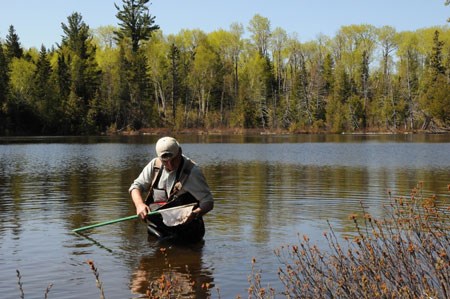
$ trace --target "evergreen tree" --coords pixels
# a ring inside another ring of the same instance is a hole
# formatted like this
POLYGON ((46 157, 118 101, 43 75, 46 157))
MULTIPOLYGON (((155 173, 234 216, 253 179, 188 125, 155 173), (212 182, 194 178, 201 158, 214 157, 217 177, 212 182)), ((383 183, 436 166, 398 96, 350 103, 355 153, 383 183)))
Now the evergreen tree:
POLYGON ((42 133, 48 133, 53 134, 52 129, 56 128, 57 124, 55 123, 57 115, 54 111, 58 108, 55 102, 54 104, 55 92, 51 78, 52 78, 52 70, 46 48, 42 46, 39 54, 39 58, 36 64, 36 69, 35 73, 33 94, 37 113, 42 123, 42 133))
POLYGON ((329 53, 327 53, 320 66, 320 71, 319 69, 321 79, 319 87, 318 97, 318 101, 319 105, 316 107, 314 116, 315 120, 321 121, 319 123, 323 124, 326 120, 326 104, 332 93, 333 88, 334 76, 334 61, 332 55, 329 53))
POLYGON ((147 123, 145 115, 152 113, 146 110, 152 109, 152 104, 143 100, 149 98, 149 79, 147 73, 146 58, 142 51, 140 51, 141 43, 147 40, 151 37, 152 32, 159 29, 159 25, 154 25, 154 17, 150 15, 147 4, 150 0, 123 0, 124 5, 120 8, 116 3, 115 6, 118 11, 116 16, 119 20, 119 30, 115 32, 119 44, 122 48, 131 43, 131 54, 124 48, 127 70, 122 74, 126 76, 120 79, 128 84, 129 98, 129 108, 127 114, 127 123, 134 129, 138 129, 147 123))
POLYGON ((6 122, 6 108, 8 89, 8 68, 6 59, 1 41, 0 42, 0 134, 3 134, 5 130, 7 125, 6 122))
POLYGON ((430 57, 429 58, 429 63, 430 71, 432 72, 432 76, 435 78, 440 75, 445 75, 445 68, 443 62, 443 58, 442 51, 444 44, 444 42, 439 40, 439 31, 436 30, 434 34, 433 41, 433 45, 430 57))
POLYGON ((429 129, 429 125, 446 126, 450 125, 450 85, 446 76, 446 70, 443 63, 442 54, 443 45, 445 43, 439 40, 439 31, 436 30, 434 35, 432 51, 428 59, 428 63, 426 67, 422 86, 422 92, 420 96, 420 107, 424 115, 425 120, 422 127, 424 129, 429 129))
POLYGON ((364 130, 367 126, 367 113, 369 102, 369 58, 366 51, 363 51, 360 67, 359 74, 360 72, 360 89, 361 89, 359 97, 363 99, 361 103, 355 103, 353 111, 353 119, 358 123, 357 128, 361 125, 364 130))
POLYGON ((23 55, 23 50, 20 44, 18 35, 17 35, 13 25, 10 25, 8 33, 6 37, 6 44, 5 42, 6 48, 6 56, 9 62, 13 58, 21 58, 23 55))
POLYGON ((118 11, 116 16, 119 20, 119 30, 115 32, 117 36, 118 40, 129 39, 131 42, 132 50, 134 53, 138 52, 141 42, 149 39, 153 31, 160 29, 158 25, 153 25, 155 22, 155 17, 150 15, 147 4, 150 0, 123 0, 124 5, 120 8, 116 3, 115 6, 118 11))
POLYGON ((321 70, 322 76, 324 82, 322 88, 322 93, 325 97, 329 96, 333 89, 334 75, 334 61, 332 56, 331 53, 327 53, 323 62, 321 70))
POLYGON ((95 129, 95 120, 88 118, 88 110, 91 115, 96 115, 96 111, 89 111, 91 102, 96 101, 95 97, 97 96, 100 77, 100 72, 97 64, 95 55, 96 49, 92 42, 92 37, 90 33, 89 26, 84 23, 81 14, 75 12, 67 18, 68 22, 67 24, 62 23, 62 28, 65 34, 62 40, 62 44, 60 48, 60 53, 68 53, 67 57, 68 59, 67 63, 70 68, 70 92, 67 103, 69 109, 67 110, 71 125, 71 130, 75 133, 88 133, 95 129))
POLYGON ((69 65, 65 62, 71 59, 66 58, 66 56, 62 51, 58 54, 57 59, 56 70, 54 73, 56 77, 55 81, 57 86, 57 96, 62 102, 68 98, 70 91, 71 82, 69 65))
POLYGON ((345 70, 342 66, 338 66, 335 72, 335 78, 333 88, 333 95, 329 100, 327 106, 327 124, 331 132, 341 132, 348 129, 348 118, 347 105, 352 93, 351 90, 351 85, 349 76, 345 70))
POLYGON ((130 105, 131 101, 131 96, 130 87, 128 83, 128 73, 130 68, 130 64, 126 57, 125 52, 125 48, 121 45, 119 48, 119 62, 118 60, 119 67, 119 71, 118 78, 119 76, 118 97, 119 107, 116 118, 117 126, 119 129, 123 129, 129 125, 128 120, 131 118, 130 113, 131 109, 130 105))
POLYGON ((0 42, 0 114, 3 109, 3 104, 6 103, 7 96, 8 82, 8 67, 6 59, 1 41, 0 42))

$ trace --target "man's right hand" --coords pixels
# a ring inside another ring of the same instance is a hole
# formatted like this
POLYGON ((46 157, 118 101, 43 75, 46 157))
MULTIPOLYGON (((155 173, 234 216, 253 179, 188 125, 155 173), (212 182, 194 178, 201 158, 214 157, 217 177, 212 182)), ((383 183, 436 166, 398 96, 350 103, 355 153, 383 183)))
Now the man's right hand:
POLYGON ((146 215, 150 212, 150 208, 145 204, 141 193, 139 189, 133 189, 131 192, 131 196, 136 208, 136 214, 143 220, 145 219, 146 215))
POLYGON ((136 206, 136 214, 143 220, 145 219, 147 215, 150 211, 150 209, 146 204, 142 203, 136 206))

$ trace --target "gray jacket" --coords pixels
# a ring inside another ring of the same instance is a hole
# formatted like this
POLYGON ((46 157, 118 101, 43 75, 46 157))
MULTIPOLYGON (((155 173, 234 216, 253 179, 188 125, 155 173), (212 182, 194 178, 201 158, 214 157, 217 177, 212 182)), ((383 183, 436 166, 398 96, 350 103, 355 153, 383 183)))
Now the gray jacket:
MULTIPOLYGON (((187 192, 194 196, 199 201, 199 205, 202 210, 203 215, 204 214, 213 209, 213 197, 205 178, 199 166, 194 163, 194 167, 191 169, 190 174, 186 181, 177 195, 181 195, 187 192)), ((146 165, 140 174, 131 185, 129 189, 130 194, 133 189, 139 189, 143 195, 148 193, 152 180, 152 174, 154 170, 155 162, 158 158, 154 158, 146 165)), ((157 187, 160 189, 165 189, 168 195, 175 184, 176 174, 176 170, 169 172, 163 167, 161 169, 161 176, 157 187)), ((183 155, 183 159, 188 160, 190 159, 183 155)), ((186 165, 187 163, 182 164, 186 165)))

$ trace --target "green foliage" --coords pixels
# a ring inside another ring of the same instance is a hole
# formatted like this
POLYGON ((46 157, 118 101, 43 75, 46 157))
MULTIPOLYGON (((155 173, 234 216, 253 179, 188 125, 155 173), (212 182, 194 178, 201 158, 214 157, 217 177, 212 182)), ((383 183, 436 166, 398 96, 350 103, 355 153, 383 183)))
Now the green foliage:
POLYGON ((124 105, 123 125, 137 130, 144 126, 149 126, 154 115, 154 105, 148 100, 151 93, 150 79, 147 70, 147 60, 144 53, 141 49, 142 43, 150 38, 152 33, 160 28, 158 25, 153 25, 155 17, 151 17, 147 4, 150 0, 123 0, 123 4, 122 8, 115 4, 115 6, 118 11, 116 15, 119 21, 119 30, 115 31, 116 37, 122 52, 124 55, 120 63, 123 69, 120 73, 121 88, 120 95, 124 105))
POLYGON ((118 12, 116 16, 119 21, 119 29, 116 33, 118 40, 128 39, 131 41, 131 45, 133 52, 138 52, 141 42, 149 39, 153 31, 159 29, 159 25, 153 25, 156 18, 150 15, 148 9, 147 4, 150 0, 123 0, 124 4, 121 9, 118 5, 114 4, 118 12))
POLYGON ((0 44, 0 134, 30 133, 37 131, 41 134, 89 134, 124 129, 137 130, 144 127, 191 128, 255 128, 267 130, 285 129, 294 132, 330 132, 384 130, 448 130, 448 93, 450 73, 450 31, 448 27, 425 28, 412 32, 399 32, 388 26, 377 28, 368 24, 343 26, 334 37, 319 36, 317 40, 303 43, 295 36, 288 36, 282 28, 272 30, 268 19, 257 14, 253 17, 246 28, 249 32, 249 39, 244 39, 244 25, 232 24, 229 30, 222 29, 208 33, 198 30, 182 30, 177 34, 165 36, 150 13, 148 0, 124 0, 122 6, 117 5, 118 27, 106 26, 91 30, 79 13, 72 13, 62 25, 64 35, 58 49, 22 49, 14 27, 10 27, 4 44, 0 44))
MULTIPOLYGON (((0 114, 1 116, 7 99, 8 87, 9 76, 8 73, 8 67, 5 54, 4 55, 4 50, 3 45, 0 40, 0 114)), ((0 126, 0 131, 1 129, 1 124, 0 126)))
POLYGON ((428 58, 428 63, 426 66, 419 101, 420 107, 425 116, 424 128, 428 128, 429 125, 435 123, 439 126, 448 126, 450 120, 449 111, 450 99, 449 95, 450 89, 449 79, 446 75, 446 70, 443 63, 442 52, 444 44, 443 42, 439 40, 439 31, 435 31, 432 50, 428 58))
POLYGON ((6 44, 5 42, 6 48, 6 56, 9 61, 13 59, 14 58, 21 58, 23 55, 23 50, 21 46, 19 41, 19 37, 17 34, 13 25, 12 24, 9 28, 8 34, 6 37, 6 44))

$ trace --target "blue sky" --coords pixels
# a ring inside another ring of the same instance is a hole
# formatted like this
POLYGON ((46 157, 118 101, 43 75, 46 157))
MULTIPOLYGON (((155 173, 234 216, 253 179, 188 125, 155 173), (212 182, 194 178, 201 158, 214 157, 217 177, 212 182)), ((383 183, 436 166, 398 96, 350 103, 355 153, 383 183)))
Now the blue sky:
MULTIPOLYGON (((207 33, 219 29, 228 30, 233 22, 241 23, 245 29, 255 13, 267 18, 271 23, 271 28, 281 27, 289 34, 296 33, 300 41, 315 40, 320 33, 333 37, 341 26, 356 24, 369 24, 379 27, 386 25, 392 26, 398 31, 415 30, 427 27, 445 25, 450 13, 450 6, 444 6, 445 0, 280 0, 276 1, 252 0, 229 0, 225 1, 203 0, 151 0, 150 13, 156 17, 156 22, 161 28, 164 34, 175 34, 184 29, 201 29, 207 33)), ((67 17, 74 12, 80 12, 84 21, 92 29, 102 26, 117 24, 115 3, 122 5, 122 0, 30 0, 22 1, 0 0, 0 39, 4 41, 10 25, 13 25, 22 45, 27 48, 34 47, 40 48, 43 43, 47 48, 61 41, 62 32, 61 23, 67 23, 67 17)))

